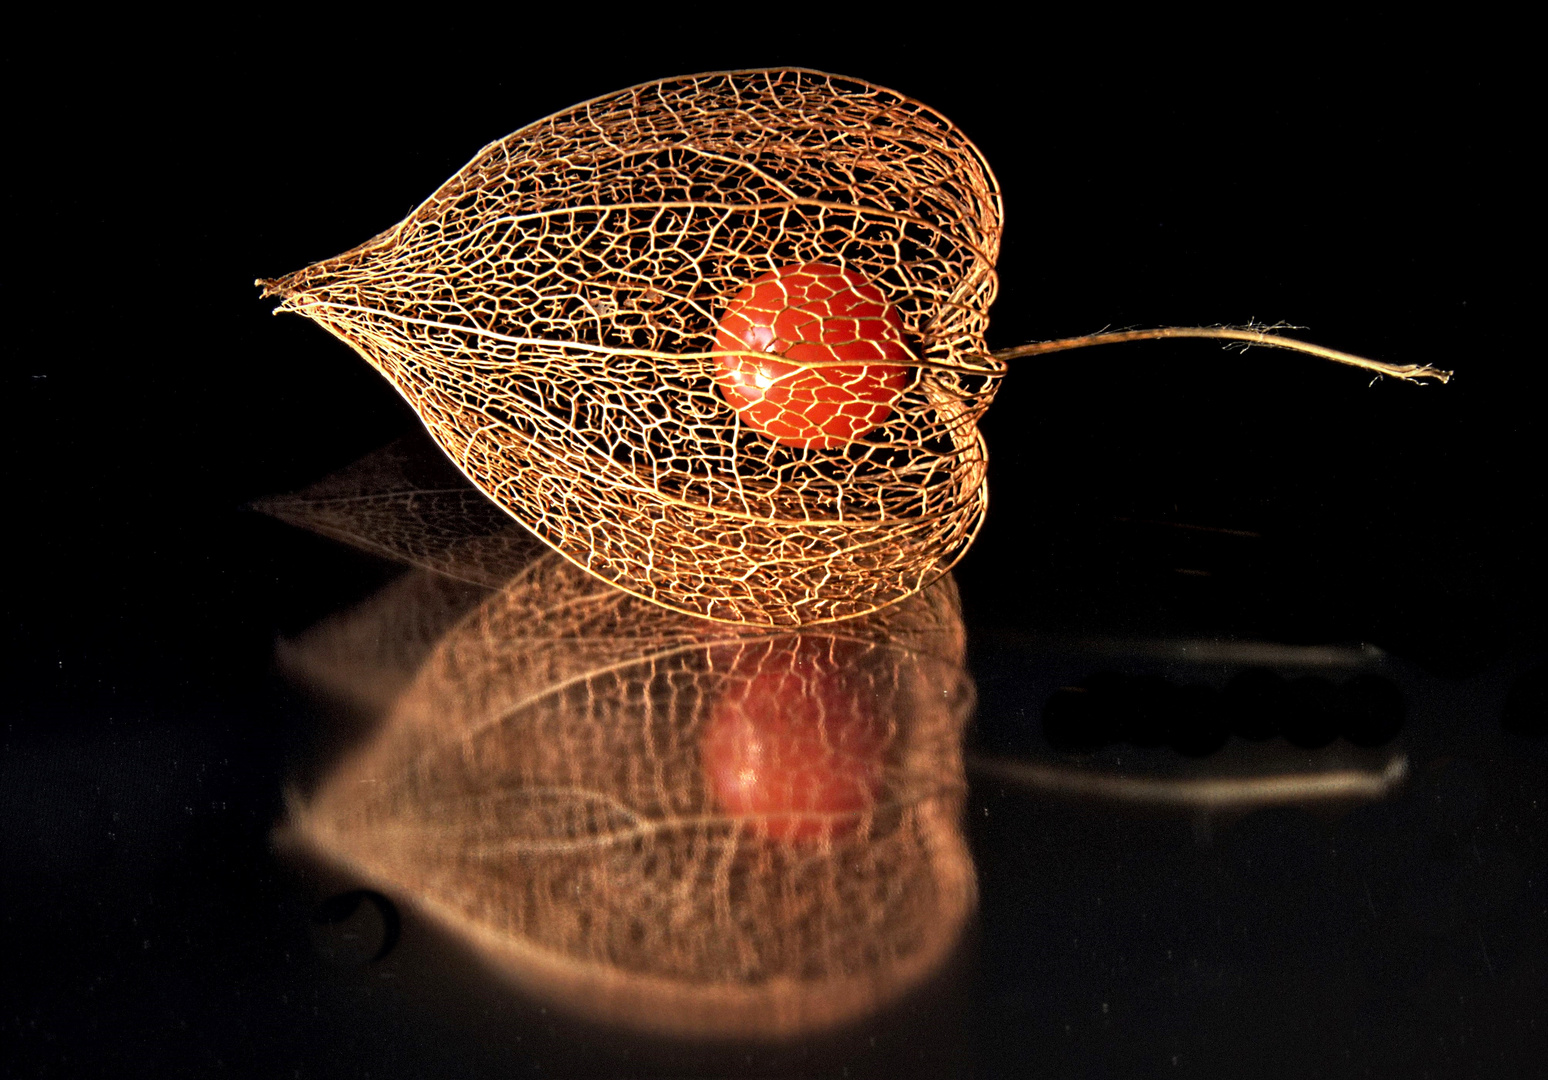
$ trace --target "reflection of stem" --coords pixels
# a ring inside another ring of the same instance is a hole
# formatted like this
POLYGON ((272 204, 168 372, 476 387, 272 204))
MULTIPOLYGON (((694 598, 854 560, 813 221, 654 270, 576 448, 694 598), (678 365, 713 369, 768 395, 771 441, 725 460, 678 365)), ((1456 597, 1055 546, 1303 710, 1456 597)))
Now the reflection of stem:
POLYGON ((1135 803, 1217 809, 1339 799, 1381 799, 1397 788, 1407 776, 1408 763, 1405 755, 1397 755, 1378 771, 1349 768, 1315 773, 1243 777, 1209 777, 1170 779, 1131 776, 1091 771, 1075 766, 1041 764, 1015 759, 970 755, 966 762, 968 769, 984 777, 1014 783, 1042 792, 1135 803))
POLYGON ((1073 337, 1003 349, 990 355, 1001 362, 1042 354, 1100 345, 1149 340, 1197 338, 1246 343, 1300 352, 1405 380, 1433 379, 1446 384, 1453 374, 1427 365, 1398 365, 1386 363, 1277 335, 1248 326, 1244 328, 1222 327, 1168 327, 1140 330, 1117 331, 1073 337))

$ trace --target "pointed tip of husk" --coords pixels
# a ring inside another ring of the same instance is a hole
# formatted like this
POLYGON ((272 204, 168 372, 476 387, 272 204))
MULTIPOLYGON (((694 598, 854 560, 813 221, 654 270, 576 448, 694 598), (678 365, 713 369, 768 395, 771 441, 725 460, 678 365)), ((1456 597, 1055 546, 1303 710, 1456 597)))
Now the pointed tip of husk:
POLYGON ((279 300, 271 313, 276 314, 301 312, 310 297, 309 290, 298 286, 295 281, 297 274, 291 274, 269 279, 260 278, 255 280, 254 284, 261 289, 260 298, 279 300))

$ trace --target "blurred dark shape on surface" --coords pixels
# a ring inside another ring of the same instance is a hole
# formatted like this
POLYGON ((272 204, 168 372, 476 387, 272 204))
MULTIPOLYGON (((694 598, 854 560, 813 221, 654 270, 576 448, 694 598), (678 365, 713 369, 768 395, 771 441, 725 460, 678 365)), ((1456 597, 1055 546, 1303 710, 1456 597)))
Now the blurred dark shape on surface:
POLYGON ((1042 718, 1043 735, 1056 751, 1090 751, 1121 742, 1146 749, 1165 745, 1191 757, 1205 757, 1224 746, 1232 735, 1257 742, 1281 736, 1293 745, 1309 749, 1325 747, 1341 736, 1357 746, 1372 747, 1388 743, 1401 732, 1405 709, 1400 690, 1388 678, 1364 672, 1337 684, 1326 677, 1305 675, 1289 680, 1268 669, 1253 668, 1234 676, 1222 691, 1200 683, 1180 685, 1157 675, 1126 676, 1110 672, 1095 673, 1077 686, 1058 689, 1045 702, 1042 718))
POLYGON ((400 931, 400 919, 394 904, 379 893, 371 890, 353 889, 334 895, 318 905, 311 918, 313 944, 318 954, 329 962, 344 967, 357 967, 380 960, 389 954, 397 942, 400 931))

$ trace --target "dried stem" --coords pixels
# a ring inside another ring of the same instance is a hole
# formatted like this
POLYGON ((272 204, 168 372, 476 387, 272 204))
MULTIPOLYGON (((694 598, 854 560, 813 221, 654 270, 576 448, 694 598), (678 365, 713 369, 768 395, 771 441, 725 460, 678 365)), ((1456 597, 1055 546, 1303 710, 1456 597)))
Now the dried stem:
POLYGON ((1188 338, 1213 339, 1250 345, 1254 344, 1304 353, 1400 379, 1414 381, 1433 379, 1443 384, 1449 381, 1453 373, 1427 365, 1391 364, 1273 334, 1264 329, 1248 327, 1171 327, 1106 332, 1022 345, 993 352, 993 358, 1002 362, 1037 355, 1087 347, 1137 341, 1188 338))

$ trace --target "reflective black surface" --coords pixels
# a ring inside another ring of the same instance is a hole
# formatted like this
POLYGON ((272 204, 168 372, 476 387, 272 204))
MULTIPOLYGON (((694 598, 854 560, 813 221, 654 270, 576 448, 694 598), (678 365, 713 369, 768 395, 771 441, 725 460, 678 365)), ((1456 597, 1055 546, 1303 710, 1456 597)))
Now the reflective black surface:
POLYGON ((1229 62, 1174 26, 981 45, 992 29, 817 44, 645 27, 555 38, 553 27, 477 28, 480 49, 407 54, 419 31, 318 36, 256 16, 183 49, 148 27, 76 26, 17 57, 14 273, 22 279, 7 369, 15 579, 6 599, 9 680, 0 797, 5 988, 0 1069, 18 1076, 823 1075, 1533 1075, 1548 1012, 1540 370, 1517 256, 1528 222, 1516 66, 1476 51, 1465 27, 1420 40, 1344 24, 1288 41, 1283 27, 1251 27, 1252 58, 1229 62), (983 149, 1006 190, 1007 232, 991 345, 1117 326, 1288 318, 1315 342, 1459 371, 1444 389, 1383 384, 1309 360, 1174 344, 1089 352, 1012 373, 984 427, 993 454, 991 518, 957 574, 980 708, 968 727, 965 832, 978 877, 978 911, 947 964, 901 1001, 849 1026, 783 1043, 704 1043, 631 1035, 558 1010, 484 967, 400 896, 272 843, 288 789, 304 789, 363 732, 278 676, 274 645, 378 590, 400 569, 242 509, 254 498, 301 487, 416 426, 366 365, 301 320, 270 319, 248 282, 342 250, 392 223, 490 139, 569 103, 649 77, 755 64, 802 64, 859 75, 923 99, 956 121, 983 149), (1338 797, 1292 798, 1261 780, 1333 775, 1349 783, 1338 797))

